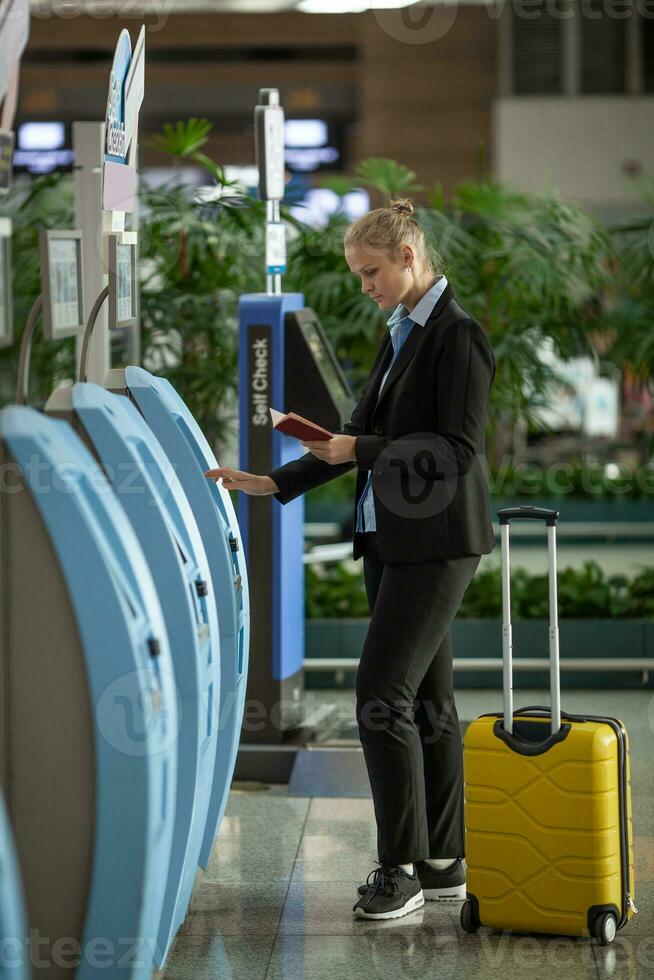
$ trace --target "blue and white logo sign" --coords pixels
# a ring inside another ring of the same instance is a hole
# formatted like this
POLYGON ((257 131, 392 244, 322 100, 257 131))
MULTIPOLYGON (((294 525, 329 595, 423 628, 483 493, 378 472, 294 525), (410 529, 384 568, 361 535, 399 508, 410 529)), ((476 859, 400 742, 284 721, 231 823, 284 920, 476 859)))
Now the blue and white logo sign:
POLYGON ((122 30, 115 52, 110 78, 106 120, 106 133, 105 160, 111 160, 120 163, 125 163, 129 146, 126 140, 124 89, 132 58, 131 39, 127 30, 122 30))
POLYGON ((105 150, 104 157, 103 206, 105 210, 130 212, 134 210, 136 187, 135 153, 138 140, 138 117, 144 94, 144 65, 145 29, 143 26, 133 52, 129 33, 124 28, 119 37, 114 56, 110 78, 105 125, 105 150))

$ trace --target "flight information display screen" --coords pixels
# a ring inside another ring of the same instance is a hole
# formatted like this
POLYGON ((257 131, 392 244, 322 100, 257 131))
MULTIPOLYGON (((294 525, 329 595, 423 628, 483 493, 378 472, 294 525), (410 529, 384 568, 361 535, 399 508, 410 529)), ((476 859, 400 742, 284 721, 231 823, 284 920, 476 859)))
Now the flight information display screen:
POLYGON ((41 232, 41 248, 44 331, 46 338, 52 340, 79 334, 84 328, 83 280, 82 275, 82 243, 81 232, 49 230, 41 232))

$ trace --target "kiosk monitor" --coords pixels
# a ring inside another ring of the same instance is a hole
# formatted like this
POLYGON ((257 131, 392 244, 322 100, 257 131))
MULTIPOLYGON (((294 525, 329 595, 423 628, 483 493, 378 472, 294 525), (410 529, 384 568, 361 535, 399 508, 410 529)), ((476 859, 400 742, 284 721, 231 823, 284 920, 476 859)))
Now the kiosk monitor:
POLYGON ((301 308, 287 313, 285 319, 284 405, 286 411, 294 411, 331 430, 338 430, 356 404, 349 383, 314 311, 308 308, 301 308))
POLYGON ((332 349, 328 342, 320 324, 316 317, 311 315, 313 311, 307 310, 298 319, 300 327, 313 356, 334 399, 337 402, 351 398, 352 394, 347 381, 332 349))
POLYGON ((0 218, 0 348, 12 344, 13 334, 12 288, 11 267, 11 224, 8 219, 0 218))
POLYGON ((84 331, 83 279, 82 258, 82 231, 66 231, 58 230, 42 230, 40 237, 40 253, 42 273, 43 311, 43 331, 46 340, 55 340, 80 334, 84 331))
POLYGON ((137 260, 136 250, 137 248, 136 237, 132 232, 125 234, 113 234, 108 236, 109 307, 109 324, 111 330, 137 325, 138 307, 137 260))

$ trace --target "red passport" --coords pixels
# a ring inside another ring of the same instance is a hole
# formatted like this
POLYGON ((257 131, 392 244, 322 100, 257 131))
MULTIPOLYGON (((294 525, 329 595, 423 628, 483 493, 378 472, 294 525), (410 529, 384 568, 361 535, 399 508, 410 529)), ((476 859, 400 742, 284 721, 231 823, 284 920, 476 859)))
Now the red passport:
POLYGON ((293 412, 285 414, 270 408, 273 427, 286 434, 302 441, 327 441, 333 437, 333 433, 293 412))

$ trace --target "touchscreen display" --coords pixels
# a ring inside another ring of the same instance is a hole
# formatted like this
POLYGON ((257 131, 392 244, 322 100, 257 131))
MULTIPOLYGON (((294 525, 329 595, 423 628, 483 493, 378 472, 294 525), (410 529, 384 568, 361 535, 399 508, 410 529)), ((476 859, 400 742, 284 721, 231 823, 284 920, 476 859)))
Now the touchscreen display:
POLYGON ((54 333, 76 328, 81 324, 83 316, 80 306, 79 267, 78 256, 79 240, 72 238, 59 238, 50 237, 49 243, 50 289, 52 324, 54 333))
POLYGON ((117 317, 118 323, 132 319, 136 316, 135 305, 134 258, 134 245, 117 244, 117 317))
POLYGON ((326 348, 325 343, 315 323, 310 321, 302 320, 301 327, 305 338, 328 384, 333 396, 337 399, 349 398, 350 394, 337 371, 331 356, 330 351, 326 348))
POLYGON ((9 281, 8 239, 0 238, 0 347, 7 343, 10 335, 11 327, 9 320, 9 301, 11 285, 9 281))

